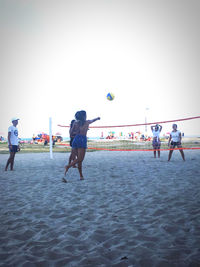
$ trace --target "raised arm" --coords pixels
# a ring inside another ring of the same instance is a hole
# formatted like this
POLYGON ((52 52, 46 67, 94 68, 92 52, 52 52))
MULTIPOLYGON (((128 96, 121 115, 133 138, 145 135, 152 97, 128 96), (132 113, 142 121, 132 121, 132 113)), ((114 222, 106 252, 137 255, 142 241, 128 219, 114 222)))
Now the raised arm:
POLYGON ((88 124, 90 124, 98 120, 100 120, 100 117, 98 117, 92 120, 88 120, 88 124))
POLYGON ((160 133, 162 130, 162 126, 160 125, 159 124, 160 128, 160 133))

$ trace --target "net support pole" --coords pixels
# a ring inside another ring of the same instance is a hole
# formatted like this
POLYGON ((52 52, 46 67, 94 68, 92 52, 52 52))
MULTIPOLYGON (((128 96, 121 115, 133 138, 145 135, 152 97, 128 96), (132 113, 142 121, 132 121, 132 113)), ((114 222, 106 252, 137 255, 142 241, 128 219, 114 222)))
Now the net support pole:
POLYGON ((52 119, 50 116, 49 121, 49 140, 50 144, 49 142, 50 146, 50 159, 53 159, 52 142, 52 119))
POLYGON ((145 109, 145 133, 147 136, 147 113, 149 109, 147 106, 145 109))
POLYGON ((147 116, 145 114, 145 133, 147 136, 147 116))

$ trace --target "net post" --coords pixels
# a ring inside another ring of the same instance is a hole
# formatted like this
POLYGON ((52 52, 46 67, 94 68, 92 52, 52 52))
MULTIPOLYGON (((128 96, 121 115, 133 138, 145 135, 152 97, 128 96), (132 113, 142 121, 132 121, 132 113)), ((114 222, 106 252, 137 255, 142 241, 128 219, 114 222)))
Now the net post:
POLYGON ((50 146, 50 159, 53 159, 52 142, 52 119, 53 118, 49 117, 49 140, 50 144, 49 142, 50 146))
POLYGON ((146 107, 145 110, 145 133, 147 136, 147 113, 149 109, 149 107, 146 107))

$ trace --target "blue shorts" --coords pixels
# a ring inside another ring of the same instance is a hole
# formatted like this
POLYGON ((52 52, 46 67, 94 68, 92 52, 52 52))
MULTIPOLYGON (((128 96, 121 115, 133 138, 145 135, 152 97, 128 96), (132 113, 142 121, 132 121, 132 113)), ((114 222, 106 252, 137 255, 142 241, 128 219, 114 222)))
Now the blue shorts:
POLYGON ((16 152, 14 153, 18 152, 18 146, 16 145, 12 145, 12 148, 9 147, 9 151, 12 152, 16 152))
POLYGON ((76 135, 72 143, 72 148, 77 148, 75 149, 80 148, 85 148, 86 150, 87 146, 87 137, 83 135, 76 135))
POLYGON ((160 149, 161 144, 160 140, 154 139, 153 140, 152 144, 153 148, 158 149, 160 149))

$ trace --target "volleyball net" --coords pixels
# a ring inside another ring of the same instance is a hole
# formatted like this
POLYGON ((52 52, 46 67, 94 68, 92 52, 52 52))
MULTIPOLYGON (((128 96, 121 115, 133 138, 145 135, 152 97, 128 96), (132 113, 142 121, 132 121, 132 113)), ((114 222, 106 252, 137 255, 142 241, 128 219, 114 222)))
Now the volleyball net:
MULTIPOLYGON (((182 136, 182 150, 195 150, 200 149, 200 131, 198 131, 198 128, 200 116, 194 116, 196 117, 191 117, 172 120, 164 121, 160 121, 144 123, 125 125, 96 126, 93 124, 89 127, 88 134, 88 150, 95 150, 124 151, 155 151, 152 145, 153 135, 151 130, 151 126, 158 124, 162 126, 162 130, 160 134, 161 146, 159 150, 162 151, 166 150, 170 150, 168 144, 170 133, 172 130, 172 124, 177 124, 182 136), (194 128, 194 124, 199 134, 190 134, 192 128, 194 128)), ((70 148, 69 141, 70 141, 69 134, 69 127, 71 126, 65 125, 57 125, 66 129, 66 134, 68 133, 67 140, 60 144, 70 148)), ((175 148, 173 149, 178 150, 181 148, 175 148)))

